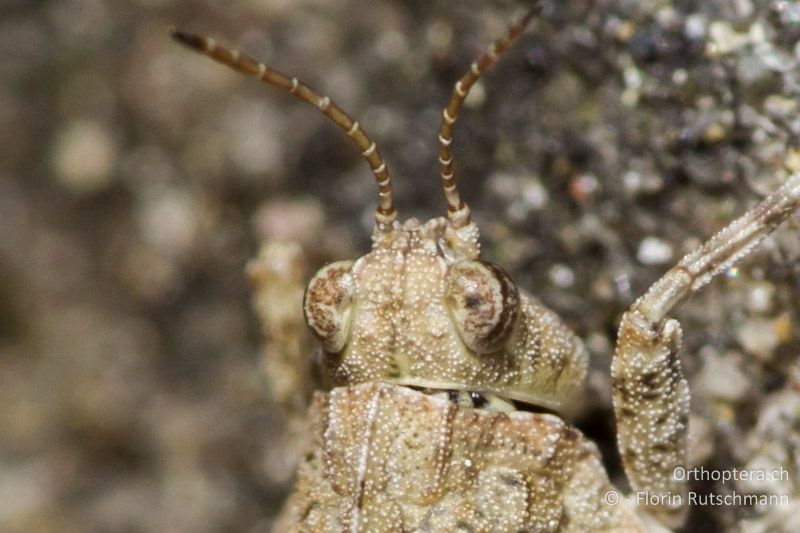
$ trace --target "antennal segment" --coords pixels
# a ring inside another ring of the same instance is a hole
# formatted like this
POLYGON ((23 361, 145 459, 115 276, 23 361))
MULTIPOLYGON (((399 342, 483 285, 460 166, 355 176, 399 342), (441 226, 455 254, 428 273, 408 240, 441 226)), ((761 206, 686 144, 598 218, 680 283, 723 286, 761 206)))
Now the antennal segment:
POLYGON ((539 9, 538 4, 517 21, 508 27, 504 35, 493 42, 471 65, 469 70, 455 85, 448 104, 443 111, 442 123, 439 135, 439 154, 440 172, 444 193, 448 206, 448 217, 456 229, 464 227, 470 223, 470 209, 461 199, 457 189, 454 174, 453 154, 451 148, 453 137, 453 127, 458 117, 463 103, 472 87, 481 76, 483 72, 494 64, 511 45, 522 32, 539 9))
POLYGON ((176 41, 233 69, 285 90, 299 99, 315 106, 334 123, 341 128, 360 150, 362 155, 367 161, 375 177, 379 190, 379 203, 376 213, 376 222, 381 232, 389 232, 397 216, 392 201, 391 177, 386 164, 380 154, 376 143, 369 138, 359 124, 343 111, 328 96, 321 96, 296 78, 287 76, 252 58, 238 51, 225 48, 212 39, 181 31, 172 30, 171 34, 176 41))

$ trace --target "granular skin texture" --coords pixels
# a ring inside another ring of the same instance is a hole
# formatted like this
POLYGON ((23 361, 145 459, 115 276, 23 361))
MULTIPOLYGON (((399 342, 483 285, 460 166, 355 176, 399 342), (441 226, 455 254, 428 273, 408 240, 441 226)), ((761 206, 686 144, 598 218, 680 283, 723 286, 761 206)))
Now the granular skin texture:
POLYGON ((456 406, 443 394, 434 396, 396 385, 375 383, 336 388, 330 393, 316 393, 310 412, 309 448, 301 464, 295 488, 274 531, 307 532, 405 532, 614 531, 645 531, 643 524, 624 500, 613 506, 606 504, 603 495, 613 489, 602 467, 596 447, 577 430, 553 415, 523 412, 502 413, 456 406))

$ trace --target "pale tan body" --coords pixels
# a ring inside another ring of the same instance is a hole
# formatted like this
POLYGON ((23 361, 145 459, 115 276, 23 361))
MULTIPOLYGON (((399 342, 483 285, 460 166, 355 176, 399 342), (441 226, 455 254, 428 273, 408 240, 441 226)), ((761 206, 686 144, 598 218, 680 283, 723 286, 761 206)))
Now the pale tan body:
POLYGON ((461 255, 446 243, 448 224, 446 219, 434 219, 423 225, 412 219, 385 236, 378 236, 373 251, 354 262, 342 261, 325 267, 309 285, 306 294, 306 319, 324 345, 325 360, 337 385, 382 380, 410 386, 486 392, 560 411, 581 391, 587 368, 587 354, 581 342, 555 314, 532 297, 520 291, 499 267, 461 255), (463 338, 494 327, 502 331, 502 340, 479 353, 469 347, 463 338), (465 292, 474 294, 484 304, 471 311, 460 308, 465 292), (341 299, 340 312, 329 307, 327 301, 341 299), (325 345, 325 338, 336 338, 341 347, 325 345), (502 327, 507 320, 499 314, 508 312, 507 327, 502 327), (499 277, 507 286, 493 284, 499 277), (464 332, 458 328, 465 321, 464 332))
MULTIPOLYGON (((521 291, 501 268, 479 260, 478 231, 456 189, 451 148, 453 125, 469 88, 511 43, 530 18, 531 12, 488 48, 456 85, 440 129, 440 169, 449 217, 400 225, 393 207, 390 175, 375 146, 358 124, 332 103, 298 81, 208 39, 178 32, 175 38, 225 64, 277 86, 318 107, 352 139, 372 168, 380 191, 372 251, 356 261, 339 261, 321 269, 310 283, 303 302, 307 323, 321 344, 323 362, 334 388, 330 393, 317 393, 311 408, 306 452, 301 461, 297 484, 274 531, 345 532, 463 531, 478 532, 548 531, 652 531, 680 525, 685 517, 686 481, 673 478, 674 468, 686 466, 689 390, 677 355, 681 344, 681 325, 669 316, 676 307, 713 278, 735 264, 780 223, 800 208, 800 172, 788 177, 783 186, 678 263, 633 304, 622 320, 611 370, 620 454, 632 490, 663 502, 634 508, 626 499, 616 502, 595 448, 576 430, 553 415, 513 411, 512 400, 564 413, 583 386, 587 356, 578 338, 549 310, 521 291), (492 412, 446 399, 449 391, 490 396, 492 412)), ((285 337, 284 313, 264 313, 263 302, 300 291, 287 287, 295 278, 280 275, 267 252, 254 265, 265 330, 279 332, 272 342, 285 337)), ((293 343, 270 368, 280 368, 299 384, 303 380, 289 372, 285 355, 298 351, 293 343)), ((284 300, 275 309, 288 309, 284 300)))
POLYGON ((300 466, 296 487, 273 531, 280 532, 417 532, 421 533, 541 531, 641 531, 643 527, 633 508, 623 501, 616 505, 605 504, 604 495, 612 489, 595 446, 557 416, 522 412, 502 413, 458 407, 445 396, 431 396, 397 385, 367 383, 316 394, 310 412, 309 454, 300 466))
MULTIPOLYGON (((636 507, 623 497, 610 506, 605 495, 613 491, 595 448, 579 431, 552 415, 519 412, 503 413, 468 407, 388 382, 413 384, 428 375, 424 384, 431 389, 485 391, 519 398, 522 390, 534 405, 538 397, 565 400, 572 398, 585 373, 585 352, 577 338, 550 311, 521 294, 520 314, 501 352, 482 356, 465 347, 447 302, 447 271, 473 260, 454 256, 442 242, 446 231, 437 219, 422 226, 414 220, 394 230, 395 239, 377 239, 373 252, 356 261, 332 264, 355 274, 346 284, 353 295, 348 301, 352 315, 342 322, 346 340, 339 352, 324 357, 340 385, 328 393, 317 393, 311 410, 307 452, 299 468, 297 484, 274 531, 354 532, 461 531, 490 532, 535 531, 660 531, 682 522, 686 509, 684 505, 636 507), (480 506, 496 491, 503 492, 491 513, 480 506), (405 374, 398 372, 397 358, 405 359, 405 374), (437 365, 436 358, 452 361, 450 365, 437 365), (435 241, 446 253, 431 251, 435 241), (418 268, 419 264, 438 264, 438 268, 418 268), (496 373, 498 361, 510 366, 496 373)), ((666 313, 747 253, 763 236, 800 207, 800 174, 795 174, 776 192, 728 226, 664 275, 623 317, 612 369, 620 451, 633 491, 655 495, 685 495, 686 483, 671 476, 675 468, 686 465, 689 390, 676 355, 680 346, 680 325, 666 313)), ((305 303, 320 296, 309 288, 305 303)), ((272 287, 262 284, 259 293, 262 298, 272 287)), ((324 268, 309 287, 327 274, 324 268)))

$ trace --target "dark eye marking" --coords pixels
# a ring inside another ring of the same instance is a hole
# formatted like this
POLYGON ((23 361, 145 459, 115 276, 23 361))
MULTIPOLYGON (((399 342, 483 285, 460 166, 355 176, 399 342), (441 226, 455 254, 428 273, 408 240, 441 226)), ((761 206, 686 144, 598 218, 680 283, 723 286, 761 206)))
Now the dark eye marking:
POLYGON ((354 290, 351 269, 353 261, 338 261, 325 266, 310 281, 304 296, 303 309, 307 325, 311 328, 312 332, 318 339, 327 353, 337 353, 341 351, 347 342, 349 334, 349 318, 354 290))
POLYGON ((519 296, 516 286, 508 275, 496 265, 482 261, 465 261, 451 266, 448 275, 446 294, 447 304, 457 327, 461 338, 468 348, 478 353, 485 354, 497 352, 508 340, 514 328, 519 312, 519 296))
POLYGON ((471 391, 469 394, 473 407, 478 408, 482 408, 488 404, 488 400, 484 396, 477 392, 471 391))
POLYGON ((465 297, 465 307, 472 309, 479 307, 481 303, 481 297, 474 294, 470 294, 465 297))

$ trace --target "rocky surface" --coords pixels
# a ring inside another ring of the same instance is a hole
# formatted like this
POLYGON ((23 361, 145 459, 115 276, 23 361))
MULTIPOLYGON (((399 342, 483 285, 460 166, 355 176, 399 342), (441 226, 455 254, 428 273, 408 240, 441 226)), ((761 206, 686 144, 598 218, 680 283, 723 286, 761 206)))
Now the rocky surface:
MULTIPOLYGON (((367 167, 340 132, 307 106, 191 54, 168 39, 170 25, 210 34, 312 84, 355 115, 377 141, 395 176, 396 202, 402 217, 426 218, 444 212, 435 163, 440 110, 467 64, 525 5, 508 1, 391 2, 242 0, 228 2, 175 0, 29 2, 10 0, 0 7, 0 80, 0 472, 0 530, 266 531, 278 510, 292 477, 283 457, 285 420, 271 399, 260 364, 261 333, 251 306, 245 264, 264 237, 296 237, 308 247, 312 263, 355 256, 366 249, 376 196, 367 167)), ((543 2, 543 13, 502 63, 478 86, 460 119, 454 147, 460 187, 483 230, 484 253, 563 316, 587 342, 593 357, 588 406, 575 422, 602 447, 613 481, 625 486, 615 453, 608 370, 619 316, 672 262, 759 199, 800 163, 800 1, 585 1, 543 2)), ((693 462, 712 469, 786 467, 789 480, 765 485, 700 482, 692 488, 703 493, 746 492, 788 494, 790 506, 693 506, 686 530, 792 531, 800 492, 800 242, 797 216, 737 269, 708 287, 679 312, 687 336, 682 357, 693 389, 693 462)))

